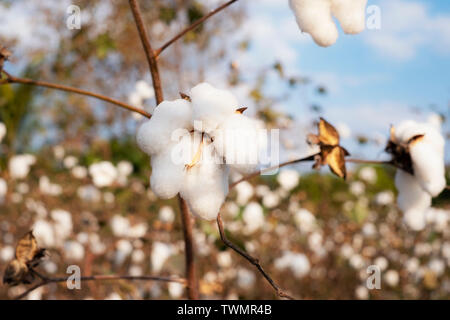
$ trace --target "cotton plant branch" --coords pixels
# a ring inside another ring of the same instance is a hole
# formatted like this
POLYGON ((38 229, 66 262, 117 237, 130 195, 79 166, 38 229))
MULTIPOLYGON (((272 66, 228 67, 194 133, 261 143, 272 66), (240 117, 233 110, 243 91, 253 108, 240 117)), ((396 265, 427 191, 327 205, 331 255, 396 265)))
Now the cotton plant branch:
MULTIPOLYGON (((185 246, 185 257, 188 298, 195 300, 199 298, 198 287, 198 281, 196 276, 195 257, 195 250, 193 238, 191 215, 188 208, 187 202, 178 195, 179 205, 181 213, 183 231, 185 246)), ((151 45, 149 37, 144 24, 139 6, 136 0, 129 0, 130 6, 138 31, 146 56, 152 78, 157 104, 160 104, 163 100, 163 93, 160 75, 158 67, 157 56, 151 45)))
POLYGON ((158 49, 154 52, 155 56, 157 57, 166 49, 174 43, 185 35, 185 34, 194 29, 213 16, 229 6, 234 3, 238 1, 239 0, 232 0, 227 2, 215 9, 208 13, 208 14, 197 20, 189 26, 184 29, 179 33, 169 40, 158 49))
POLYGON ((232 242, 226 237, 220 212, 218 213, 217 219, 217 223, 220 235, 221 238, 225 245, 233 250, 243 257, 256 267, 258 270, 269 283, 276 292, 279 297, 286 298, 294 301, 294 298, 288 294, 278 286, 266 271, 262 267, 259 262, 259 260, 253 257, 240 248, 232 242))
POLYGON ((110 103, 118 106, 127 110, 138 113, 148 118, 152 115, 146 112, 146 111, 107 96, 99 94, 89 91, 73 87, 43 81, 35 80, 27 78, 22 78, 13 76, 4 70, 2 70, 3 74, 7 77, 4 79, 0 80, 0 85, 9 84, 20 84, 31 85, 49 88, 67 92, 75 93, 99 99, 110 103))
MULTIPOLYGON (((146 276, 114 275, 94 275, 90 276, 86 276, 80 277, 80 281, 94 281, 117 280, 144 281, 154 281, 171 282, 175 282, 183 284, 186 284, 186 280, 182 278, 174 277, 152 276, 146 276)), ((24 292, 14 298, 15 300, 19 300, 24 298, 33 291, 43 286, 53 283, 58 283, 67 282, 69 279, 69 277, 55 277, 53 278, 45 276, 33 269, 32 273, 36 275, 41 281, 29 288, 24 292)))

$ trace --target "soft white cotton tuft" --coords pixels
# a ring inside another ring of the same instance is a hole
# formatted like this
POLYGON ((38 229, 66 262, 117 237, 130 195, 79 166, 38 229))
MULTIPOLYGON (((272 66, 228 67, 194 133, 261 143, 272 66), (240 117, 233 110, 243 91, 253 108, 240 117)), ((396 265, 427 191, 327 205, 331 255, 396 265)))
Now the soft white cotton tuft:
POLYGON ((331 5, 330 0, 289 0, 290 6, 296 17, 297 23, 302 31, 310 34, 316 43, 321 46, 326 47, 335 43, 338 37, 338 31, 331 15, 331 5))
POLYGON ((281 171, 277 177, 277 180, 281 187, 286 190, 289 191, 296 187, 297 186, 299 182, 300 176, 299 172, 296 170, 290 169, 286 169, 281 171))
POLYGON ((154 242, 152 246, 151 259, 152 270, 156 273, 160 272, 164 264, 169 257, 174 253, 174 249, 172 245, 160 242, 154 242))
POLYGON ((9 172, 11 177, 17 179, 21 179, 25 178, 28 174, 30 170, 30 166, 34 164, 36 161, 36 157, 30 154, 23 154, 21 155, 16 155, 10 158, 9 163, 9 172))
POLYGON ((142 124, 139 129, 137 135, 137 142, 142 151, 150 155, 156 154, 165 150, 168 145, 172 145, 177 137, 175 129, 183 129, 188 132, 192 129, 191 121, 192 117, 192 112, 190 103, 187 101, 182 99, 178 99, 173 101, 164 101, 158 105, 150 119, 142 124))
POLYGON ((331 7, 332 13, 339 21, 341 27, 345 33, 350 34, 357 34, 361 32, 365 29, 365 11, 367 0, 331 0, 332 5, 331 7))
POLYGON ((163 199, 168 199, 177 195, 180 191, 183 184, 185 167, 183 163, 178 164, 173 161, 171 154, 171 152, 164 152, 160 154, 153 155, 151 159, 152 171, 150 179, 151 190, 159 197, 163 199))
POLYGON ((89 173, 92 177, 95 185, 100 188, 105 187, 112 185, 115 181, 117 177, 117 170, 111 162, 107 161, 100 161, 102 162, 95 163, 89 166, 89 173))
POLYGON ((250 234, 255 232, 264 226, 264 217, 263 208, 256 202, 250 202, 245 208, 243 214, 243 220, 245 224, 245 229, 246 233, 250 234))
POLYGON ((240 107, 236 98, 232 93, 226 90, 218 89, 207 83, 201 83, 191 89, 190 94, 193 110, 193 124, 198 121, 201 123, 202 131, 209 133, 218 128, 219 124, 223 122, 224 118, 232 115, 240 107))

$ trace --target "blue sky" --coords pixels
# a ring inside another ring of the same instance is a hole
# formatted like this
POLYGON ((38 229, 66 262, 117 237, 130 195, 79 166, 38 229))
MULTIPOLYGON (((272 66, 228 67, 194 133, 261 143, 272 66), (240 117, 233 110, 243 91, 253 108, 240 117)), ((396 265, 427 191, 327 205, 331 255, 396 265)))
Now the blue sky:
MULTIPOLYGON (((324 116, 334 122, 342 122, 348 125, 354 133, 379 134, 386 134, 390 124, 409 118, 426 121, 431 111, 430 106, 434 105, 436 110, 449 116, 450 86, 450 0, 429 1, 421 0, 369 0, 368 5, 378 5, 381 11, 381 30, 367 30, 356 36, 346 36, 341 30, 337 44, 327 48, 318 47, 308 35, 300 33, 287 1, 273 0, 249 1, 249 18, 241 33, 248 34, 252 42, 252 47, 247 57, 240 57, 243 65, 266 65, 278 59, 284 62, 288 73, 298 73, 309 76, 330 89, 329 94, 322 98, 311 92, 294 94, 292 99, 282 106, 285 110, 301 119, 306 117, 306 104, 316 102, 325 107, 324 116), (412 112, 411 107, 417 108, 421 113, 412 112)), ((274 92, 279 88, 275 81, 269 85, 274 92)), ((450 158, 450 152, 448 147, 446 154, 450 158)))

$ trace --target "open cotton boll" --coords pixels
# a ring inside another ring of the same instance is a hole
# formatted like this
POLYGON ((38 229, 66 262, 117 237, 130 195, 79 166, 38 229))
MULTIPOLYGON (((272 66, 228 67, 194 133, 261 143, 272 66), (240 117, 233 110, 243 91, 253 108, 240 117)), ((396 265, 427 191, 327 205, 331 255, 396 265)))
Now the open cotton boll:
POLYGON ((111 162, 107 161, 102 161, 97 163, 91 164, 89 167, 89 173, 92 177, 95 185, 100 188, 109 186, 113 184, 117 177, 117 170, 111 162))
POLYGON ((444 151, 445 140, 435 127, 427 123, 418 123, 414 121, 404 121, 396 127, 395 135, 398 141, 406 143, 415 136, 420 135, 425 135, 421 139, 411 144, 409 149, 413 166, 414 175, 422 187, 424 189, 434 197, 441 193, 446 185, 445 174, 444 151))
POLYGON ((171 156, 171 148, 169 150, 160 154, 153 155, 151 159, 152 172, 150 179, 150 185, 152 190, 159 198, 168 199, 177 195, 180 191, 183 181, 185 167, 183 163, 175 163, 171 156))
POLYGON ((302 31, 310 34, 316 43, 321 46, 326 47, 335 43, 338 37, 338 31, 331 15, 331 4, 330 0, 290 0, 290 6, 296 17, 297 24, 302 31))
POLYGON ((348 34, 357 34, 361 32, 365 29, 365 11, 367 0, 331 0, 331 6, 332 14, 338 19, 341 26, 344 32, 348 34))
POLYGON ((196 122, 200 122, 202 127, 201 131, 209 133, 217 128, 221 122, 223 122, 224 118, 233 114, 239 107, 237 99, 230 91, 218 89, 207 83, 201 83, 190 90, 190 97, 192 102, 194 126, 196 122))
POLYGON ((222 205, 228 193, 228 176, 229 172, 228 168, 224 165, 212 163, 200 163, 187 170, 181 194, 181 196, 186 200, 193 214, 196 216, 206 220, 215 220, 222 205))
POLYGON ((247 234, 251 234, 263 227, 265 221, 264 216, 263 209, 259 203, 255 202, 250 202, 245 208, 243 214, 243 220, 245 224, 245 231, 247 234))
POLYGON ((241 114, 237 114, 235 113, 227 118, 224 122, 219 125, 218 129, 213 131, 211 134, 214 140, 213 144, 217 152, 220 156, 224 157, 227 165, 241 173, 246 174, 253 172, 258 168, 260 148, 258 141, 258 125, 256 121, 241 114))
POLYGON ((15 179, 22 179, 26 177, 30 171, 30 166, 34 164, 36 161, 36 157, 30 154, 23 154, 21 155, 16 155, 10 158, 8 165, 9 172, 11 177, 15 179))
POLYGON ((431 205, 431 195, 424 190, 413 176, 399 169, 396 174, 395 181, 396 188, 399 190, 399 193, 397 201, 400 209, 404 212, 404 221, 412 230, 421 230, 425 227, 426 221, 425 222, 426 211, 431 205))
POLYGON ((176 129, 185 129, 189 132, 192 128, 191 122, 192 114, 191 104, 187 100, 179 99, 173 101, 164 101, 158 105, 150 119, 142 124, 138 130, 136 138, 139 146, 141 150, 150 155, 151 155, 161 152, 166 149, 168 144, 174 143, 172 135, 176 129))

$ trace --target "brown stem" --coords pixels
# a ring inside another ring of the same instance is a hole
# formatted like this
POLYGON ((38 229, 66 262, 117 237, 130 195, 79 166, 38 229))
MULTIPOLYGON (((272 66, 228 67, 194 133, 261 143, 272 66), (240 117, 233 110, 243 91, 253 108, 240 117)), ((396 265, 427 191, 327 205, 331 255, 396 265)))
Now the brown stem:
POLYGON ((15 77, 9 74, 3 70, 3 72, 7 77, 6 79, 0 80, 0 85, 4 84, 13 83, 18 83, 28 85, 32 85, 54 89, 60 90, 62 91, 75 93, 96 98, 116 105, 126 109, 130 111, 136 112, 148 118, 152 115, 143 110, 127 104, 115 99, 113 99, 103 95, 80 89, 73 87, 41 81, 33 80, 32 79, 15 77))
POLYGON ((283 291, 274 281, 264 270, 260 264, 258 259, 251 256, 236 245, 234 244, 226 237, 222 221, 220 211, 217 217, 217 223, 221 239, 224 243, 224 244, 236 252, 247 260, 256 267, 273 288, 276 292, 279 297, 281 297, 293 300, 294 298, 288 294, 283 291))
MULTIPOLYGON (((178 195, 180 209, 182 217, 182 223, 185 245, 185 255, 188 295, 188 299, 198 299, 198 289, 195 266, 195 249, 192 234, 192 224, 190 214, 185 200, 178 195)), ((130 7, 140 36, 149 66, 155 92, 157 103, 160 104, 163 100, 163 94, 157 60, 157 54, 153 50, 147 33, 144 24, 140 10, 136 0, 129 0, 130 7)))
POLYGON ((208 14, 197 20, 192 24, 173 37, 173 38, 169 40, 158 49, 155 52, 156 57, 157 57, 167 48, 190 31, 194 29, 211 17, 217 13, 221 11, 232 4, 238 1, 239 0, 231 0, 222 5, 208 13, 208 14))
POLYGON ((236 185, 244 181, 249 180, 262 174, 266 172, 269 172, 276 169, 293 164, 299 163, 301 162, 314 161, 317 154, 316 154, 303 158, 292 160, 274 166, 258 171, 255 172, 243 177, 240 179, 234 182, 230 185, 230 189, 234 188, 236 185))
POLYGON ((197 276, 196 278, 195 257, 195 247, 193 239, 192 230, 192 218, 190 214, 189 209, 185 200, 178 194, 178 198, 183 226, 183 232, 185 244, 186 273, 188 296, 188 298, 196 300, 199 298, 197 276))
MULTIPOLYGON (((121 279, 126 280, 133 280, 152 281, 175 282, 185 284, 186 280, 181 278, 171 277, 147 276, 140 276, 118 275, 94 275, 90 276, 80 277, 80 281, 92 281, 115 280, 121 279)), ((63 277, 49 278, 33 270, 33 273, 37 275, 41 280, 40 282, 26 290, 26 291, 14 298, 15 300, 19 300, 25 297, 30 293, 35 290, 43 286, 47 285, 51 283, 55 283, 66 282, 70 277, 63 277)))
POLYGON ((157 56, 153 50, 143 21, 141 12, 136 0, 129 0, 130 7, 135 21, 142 44, 144 49, 149 66, 152 78, 157 104, 161 103, 163 100, 163 94, 158 66, 156 59, 157 56))

